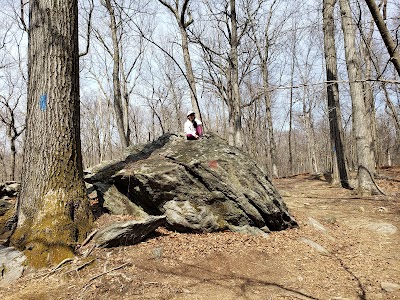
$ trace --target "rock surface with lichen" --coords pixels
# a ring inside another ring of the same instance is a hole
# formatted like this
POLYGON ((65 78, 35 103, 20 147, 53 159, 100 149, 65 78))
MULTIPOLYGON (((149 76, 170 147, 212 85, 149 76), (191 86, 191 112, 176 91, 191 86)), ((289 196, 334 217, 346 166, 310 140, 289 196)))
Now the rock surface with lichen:
POLYGON ((168 133, 152 143, 128 148, 123 159, 96 166, 86 171, 85 181, 95 187, 100 198, 107 196, 107 187, 113 190, 113 196, 117 191, 134 203, 126 212, 140 216, 151 215, 166 215, 168 228, 181 232, 208 232, 229 230, 252 233, 261 233, 289 228, 297 225, 279 194, 267 176, 247 154, 230 145, 213 133, 197 141, 188 141, 181 137, 168 133))

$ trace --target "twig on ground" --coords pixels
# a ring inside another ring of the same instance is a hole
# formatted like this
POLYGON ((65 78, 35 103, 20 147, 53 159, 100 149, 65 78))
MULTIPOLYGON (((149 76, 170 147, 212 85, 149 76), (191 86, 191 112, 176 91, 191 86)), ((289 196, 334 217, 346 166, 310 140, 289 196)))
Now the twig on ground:
POLYGON ((55 267, 46 274, 42 279, 43 280, 49 276, 54 273, 63 265, 68 262, 74 261, 73 260, 73 258, 67 258, 62 261, 55 267))
POLYGON ((125 263, 117 267, 111 269, 107 271, 101 273, 89 279, 88 281, 83 288, 84 289, 85 289, 90 285, 91 281, 92 281, 102 276, 114 271, 122 268, 130 264, 130 262, 126 262, 128 263, 125 263))
POLYGON ((64 274, 67 274, 71 272, 78 271, 82 269, 96 260, 97 259, 93 259, 71 270, 66 271, 64 274))
POLYGON ((98 229, 94 229, 96 230, 93 230, 83 242, 78 249, 82 248, 83 247, 91 241, 91 240, 98 231, 98 229))
POLYGON ((83 258, 85 258, 89 256, 96 246, 95 243, 85 254, 84 252, 83 258))

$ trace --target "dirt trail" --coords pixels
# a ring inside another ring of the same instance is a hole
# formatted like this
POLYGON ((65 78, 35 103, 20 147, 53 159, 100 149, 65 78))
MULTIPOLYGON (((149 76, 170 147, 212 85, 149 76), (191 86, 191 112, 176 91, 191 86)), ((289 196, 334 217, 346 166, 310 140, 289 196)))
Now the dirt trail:
POLYGON ((400 290, 388 292, 381 288, 387 282, 400 285, 400 168, 383 170, 389 179, 379 180, 380 186, 387 192, 388 196, 358 198, 350 191, 328 185, 322 178, 306 175, 277 180, 273 183, 281 193, 291 212, 300 224, 299 228, 270 234, 268 239, 228 232, 208 234, 179 234, 160 229, 157 236, 143 243, 128 247, 94 250, 89 258, 82 258, 51 273, 47 270, 28 273, 11 287, 0 289, 1 299, 204 299, 334 299, 339 300, 352 299, 400 299, 400 290), (92 262, 79 270, 75 270, 87 262, 92 262))

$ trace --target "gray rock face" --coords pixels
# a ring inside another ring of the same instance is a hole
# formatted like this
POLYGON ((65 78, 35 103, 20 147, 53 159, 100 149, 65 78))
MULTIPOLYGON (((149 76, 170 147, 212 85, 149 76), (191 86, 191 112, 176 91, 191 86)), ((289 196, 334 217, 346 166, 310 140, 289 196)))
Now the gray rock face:
POLYGON ((100 230, 94 237, 95 242, 97 247, 115 247, 123 245, 132 245, 138 243, 148 236, 152 232, 160 226, 164 225, 166 220, 165 216, 150 216, 145 220, 141 221, 137 221, 117 222, 110 225, 100 230))
POLYGON ((133 215, 140 218, 146 218, 147 214, 143 210, 142 208, 136 205, 125 195, 119 192, 117 188, 113 185, 100 183, 98 183, 93 187, 98 191, 97 195, 102 203, 102 207, 108 212, 112 214, 119 215, 133 215))
POLYGON ((3 216, 12 206, 13 205, 9 202, 5 200, 1 199, 0 200, 0 216, 3 216))
POLYGON ((292 218, 280 196, 267 177, 256 164, 247 155, 236 148, 230 146, 223 140, 214 134, 197 141, 188 141, 175 135, 167 134, 150 144, 129 149, 126 156, 123 160, 92 168, 86 175, 86 181, 95 187, 104 184, 112 185, 149 215, 166 215, 168 225, 172 230, 198 232, 210 232, 246 226, 262 228, 263 232, 270 230, 283 230, 297 225, 296 221, 292 218))
POLYGON ((0 245, 0 287, 4 287, 10 284, 14 281, 22 276, 24 269, 24 263, 26 258, 22 252, 18 251, 12 247, 5 247, 0 245))
POLYGON ((8 181, 6 182, 0 183, 0 199, 10 197, 16 197, 18 194, 20 190, 20 184, 14 181, 8 181))

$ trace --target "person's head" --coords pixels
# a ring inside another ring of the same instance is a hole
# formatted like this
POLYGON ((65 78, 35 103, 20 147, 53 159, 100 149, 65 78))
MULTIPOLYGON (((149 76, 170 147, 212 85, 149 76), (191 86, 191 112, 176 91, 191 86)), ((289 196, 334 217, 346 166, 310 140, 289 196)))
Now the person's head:
POLYGON ((193 121, 195 118, 195 112, 193 111, 189 111, 187 114, 187 118, 191 121, 193 121))

